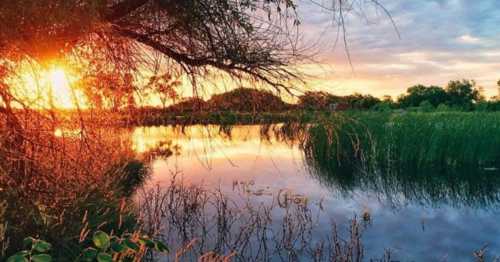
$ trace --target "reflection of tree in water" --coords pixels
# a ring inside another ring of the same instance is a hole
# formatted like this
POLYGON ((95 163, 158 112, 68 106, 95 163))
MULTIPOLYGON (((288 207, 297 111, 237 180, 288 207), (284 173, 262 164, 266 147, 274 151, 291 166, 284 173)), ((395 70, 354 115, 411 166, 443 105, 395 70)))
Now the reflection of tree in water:
MULTIPOLYGON (((408 131, 411 120, 405 119, 394 123, 386 119, 378 119, 378 123, 370 119, 362 121, 354 120, 329 119, 318 124, 304 125, 300 128, 285 125, 277 130, 277 136, 289 141, 296 139, 303 149, 306 163, 310 169, 311 174, 325 184, 332 186, 346 194, 356 190, 371 191, 386 200, 396 205, 404 204, 409 202, 430 205, 446 204, 460 206, 487 207, 496 206, 500 199, 500 180, 499 171, 484 165, 498 166, 497 156, 499 152, 475 148, 474 153, 467 157, 457 153, 456 150, 464 150, 462 143, 469 143, 471 137, 459 137, 458 132, 453 133, 449 132, 453 125, 447 129, 437 129, 431 125, 415 132, 423 132, 424 134, 413 134, 408 131), (466 139, 462 142, 448 143, 448 147, 440 149, 439 154, 431 155, 422 154, 422 152, 434 153, 426 148, 432 146, 436 137, 449 140, 466 139), (409 147, 414 153, 401 152, 408 149, 400 147, 409 147), (401 143, 402 137, 405 136, 405 143, 401 143), (402 135, 401 130, 406 131, 402 135)), ((486 131, 485 134, 468 130, 476 141, 491 133, 486 131)), ((499 140, 488 138, 495 143, 499 140)), ((500 146, 492 144, 490 148, 500 146)))
MULTIPOLYGON (((432 151, 428 149, 436 141, 429 141, 428 137, 451 140, 470 139, 472 137, 457 137, 458 132, 453 133, 449 130, 457 128, 452 124, 445 130, 441 122, 435 122, 431 125, 423 121, 418 124, 424 128, 416 129, 410 125, 417 119, 399 117, 394 120, 394 116, 373 113, 358 118, 332 117, 322 118, 317 124, 293 122, 280 124, 237 126, 216 126, 176 127, 161 136, 165 141, 176 136, 191 138, 200 136, 205 140, 221 139, 225 141, 236 141, 247 139, 252 136, 258 136, 266 143, 284 143, 291 146, 298 146, 303 150, 305 163, 311 174, 322 183, 333 187, 343 193, 349 194, 357 190, 369 191, 382 199, 398 206, 410 203, 416 203, 424 205, 435 205, 446 204, 454 206, 489 207, 497 205, 500 199, 499 189, 500 181, 497 170, 487 167, 498 166, 495 160, 498 153, 494 150, 474 150, 474 154, 457 154, 467 142, 449 144, 446 148, 443 141, 442 149, 432 151), (408 130, 415 130, 419 132, 413 134, 408 130)), ((476 140, 481 139, 482 133, 472 131, 476 140)), ((496 143, 494 138, 489 140, 496 143)))

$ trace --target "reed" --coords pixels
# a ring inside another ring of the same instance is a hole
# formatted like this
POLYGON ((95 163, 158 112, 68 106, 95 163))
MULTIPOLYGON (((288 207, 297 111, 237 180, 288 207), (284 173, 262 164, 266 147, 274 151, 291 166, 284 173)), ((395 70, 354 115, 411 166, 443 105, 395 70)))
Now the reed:
POLYGON ((165 257, 152 257, 153 260, 186 261, 271 261, 279 260, 288 261, 363 261, 364 255, 362 240, 362 234, 366 225, 355 217, 346 225, 337 225, 333 220, 328 231, 320 227, 318 221, 320 213, 304 196, 275 192, 271 193, 276 200, 269 203, 257 203, 246 197, 231 197, 217 189, 208 189, 195 185, 186 185, 174 175, 169 185, 162 187, 151 187, 141 191, 139 205, 145 230, 155 234, 173 250, 178 250, 165 257))
POLYGON ((298 139, 304 151, 304 157, 313 174, 325 183, 334 184, 337 188, 347 191, 359 186, 381 192, 388 196, 402 194, 408 199, 430 204, 442 202, 455 203, 471 206, 494 206, 499 203, 500 175, 500 114, 496 113, 458 112, 434 113, 363 113, 358 112, 318 118, 315 123, 297 128, 281 127, 278 131, 280 138, 294 129, 293 134, 286 136, 298 139))

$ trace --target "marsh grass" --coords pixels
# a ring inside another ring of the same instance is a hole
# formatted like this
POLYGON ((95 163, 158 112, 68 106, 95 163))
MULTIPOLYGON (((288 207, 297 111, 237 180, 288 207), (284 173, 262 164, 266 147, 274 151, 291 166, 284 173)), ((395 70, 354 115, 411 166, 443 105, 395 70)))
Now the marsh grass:
POLYGON ((18 115, 18 123, 23 124, 17 130, 6 125, 6 120, 0 117, 0 196, 1 259, 8 257, 18 251, 23 250, 23 238, 32 237, 46 241, 54 245, 50 255, 57 261, 72 261, 80 255, 83 248, 87 246, 93 232, 100 230, 119 235, 136 232, 138 225, 133 204, 129 197, 146 178, 145 167, 131 149, 130 140, 113 131, 97 128, 92 122, 70 125, 62 120, 39 114, 18 115))
MULTIPOLYGON (((436 113, 378 113, 353 112, 349 113, 319 116, 313 124, 284 124, 273 129, 277 137, 287 142, 298 143, 303 150, 304 157, 311 174, 315 175, 322 183, 334 185, 338 189, 348 192, 359 186, 381 193, 385 197, 400 195, 404 196, 403 201, 410 200, 433 205, 444 203, 472 206, 493 207, 500 202, 500 178, 499 174, 500 160, 500 113, 468 113, 458 112, 436 113)), ((392 199, 396 205, 402 199, 392 199)))
MULTIPOLYGON (((500 113, 485 113, 444 112, 440 113, 359 113, 346 115, 353 118, 353 123, 346 127, 355 129, 357 134, 363 141, 362 147, 369 160, 374 161, 379 165, 387 168, 412 169, 422 170, 439 168, 454 169, 473 167, 479 167, 483 168, 494 167, 499 168, 498 164, 500 160, 500 150, 498 150, 500 143, 500 113)), ((350 131, 341 129, 342 134, 350 131)))

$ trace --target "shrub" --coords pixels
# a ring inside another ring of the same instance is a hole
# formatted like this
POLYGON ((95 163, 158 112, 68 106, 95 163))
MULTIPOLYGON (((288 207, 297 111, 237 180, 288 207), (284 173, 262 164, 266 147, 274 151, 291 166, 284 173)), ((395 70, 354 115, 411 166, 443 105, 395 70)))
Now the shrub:
POLYGON ((450 111, 450 107, 443 103, 442 103, 438 105, 436 109, 437 112, 445 112, 450 111))
POLYGON ((390 102, 384 102, 386 101, 382 102, 381 102, 372 107, 372 110, 380 112, 388 112, 392 110, 392 106, 390 102))
POLYGON ((429 101, 425 100, 423 101, 419 104, 419 111, 424 112, 430 112, 434 110, 434 107, 433 106, 429 101))

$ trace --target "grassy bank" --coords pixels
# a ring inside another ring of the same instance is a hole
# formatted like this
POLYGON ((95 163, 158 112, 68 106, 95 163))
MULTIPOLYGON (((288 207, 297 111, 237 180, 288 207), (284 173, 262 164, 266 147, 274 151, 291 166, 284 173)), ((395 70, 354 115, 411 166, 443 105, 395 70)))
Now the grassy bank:
POLYGON ((406 168, 433 167, 446 166, 452 168, 467 165, 476 165, 486 168, 496 167, 500 158, 500 113, 458 112, 436 113, 390 113, 356 112, 319 120, 319 122, 312 127, 321 129, 321 127, 335 131, 339 139, 339 143, 345 143, 349 141, 353 151, 344 154, 361 157, 369 162, 388 167, 393 161, 406 168))

